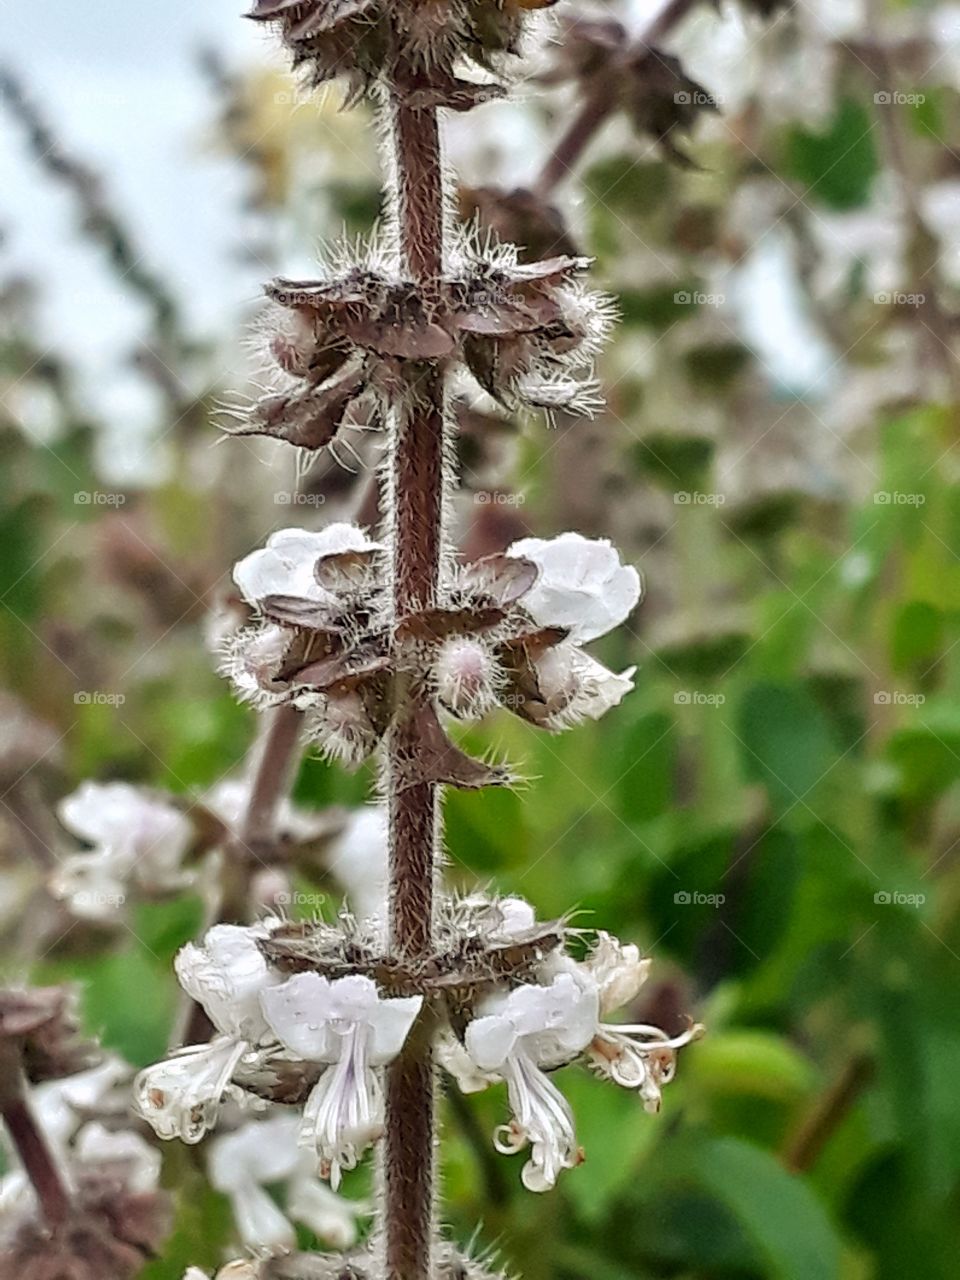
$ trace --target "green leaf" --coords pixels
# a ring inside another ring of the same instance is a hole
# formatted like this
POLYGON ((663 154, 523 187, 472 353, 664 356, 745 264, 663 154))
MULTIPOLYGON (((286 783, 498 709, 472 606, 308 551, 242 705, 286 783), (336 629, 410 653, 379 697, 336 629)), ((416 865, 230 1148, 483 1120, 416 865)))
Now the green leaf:
POLYGON ((780 1036, 761 1030, 734 1030, 708 1035, 691 1055, 686 1071, 687 1086, 694 1096, 702 1089, 715 1093, 747 1094, 779 1101, 793 1101, 810 1092, 814 1082, 814 1073, 809 1062, 780 1036))
POLYGON ((878 172, 877 148, 872 135, 877 126, 864 107, 848 97, 841 104, 824 132, 814 133, 795 126, 788 134, 785 161, 785 167, 789 174, 807 185, 810 194, 835 209, 847 210, 863 206, 868 200, 872 183, 878 172))
POLYGON ((791 686, 762 683, 755 685, 747 691, 740 708, 739 727, 744 768, 747 777, 764 783, 775 805, 782 811, 808 803, 812 793, 829 769, 835 755, 827 723, 819 707, 805 690, 791 686))
POLYGON ((840 1240, 819 1200, 801 1179, 786 1172, 770 1154, 740 1139, 727 1138, 706 1142, 691 1152, 687 1172, 731 1211, 769 1264, 771 1280, 838 1280, 840 1272, 840 1240))

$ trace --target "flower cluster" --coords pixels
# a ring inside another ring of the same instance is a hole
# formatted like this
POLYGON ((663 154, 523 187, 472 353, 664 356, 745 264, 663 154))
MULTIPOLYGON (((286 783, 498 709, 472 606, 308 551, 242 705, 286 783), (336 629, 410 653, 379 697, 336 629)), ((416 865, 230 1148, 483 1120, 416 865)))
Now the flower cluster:
POLYGON ((614 19, 576 17, 568 19, 553 70, 545 78, 550 82, 574 81, 585 97, 599 100, 624 113, 637 134, 654 140, 667 156, 686 167, 692 163, 677 143, 675 134, 690 131, 703 113, 716 112, 718 106, 708 91, 686 74, 678 58, 641 40, 632 39, 627 29, 614 19))
POLYGON ((394 90, 403 92, 405 99, 415 107, 442 106, 462 110, 479 103, 498 91, 495 87, 457 78, 454 64, 465 58, 490 71, 504 55, 517 54, 526 12, 549 4, 554 0, 450 0, 428 5, 409 0, 257 0, 249 15, 256 21, 275 24, 295 68, 305 68, 313 85, 345 74, 355 91, 362 91, 385 75, 392 77, 394 90))
MULTIPOLYGON (((0 1181, 0 1274, 42 1280, 51 1276, 69 1276, 82 1280, 128 1280, 141 1271, 169 1233, 171 1216, 168 1196, 159 1190, 161 1153, 133 1128, 127 1103, 131 1069, 117 1057, 106 1057, 95 1065, 78 1071, 79 1060, 60 1057, 56 1066, 51 1059, 38 1077, 34 1040, 38 1031, 25 1011, 51 1003, 51 990, 3 992, 2 1036, 16 1038, 26 1078, 44 1080, 22 1097, 23 1109, 16 1124, 18 1138, 5 1152, 5 1171, 0 1181), (43 1150, 63 1183, 66 1199, 56 1220, 52 1222, 36 1191, 31 1164, 43 1150)), ((5 1082, 5 1103, 11 1090, 16 1093, 15 1070, 5 1082)))
POLYGON ((299 1140, 315 1153, 315 1163, 337 1187, 341 1168, 354 1168, 362 1152, 380 1135, 383 1119, 383 1097, 373 1069, 396 1057, 421 1006, 421 998, 382 998, 372 980, 359 974, 331 981, 318 974, 298 974, 285 981, 268 963, 260 945, 281 922, 273 921, 250 927, 219 925, 209 930, 201 947, 189 943, 177 956, 176 969, 181 985, 205 1010, 217 1032, 210 1044, 189 1046, 140 1074, 134 1087, 138 1109, 162 1139, 177 1137, 188 1143, 198 1142, 217 1122, 224 1098, 243 1096, 237 1080, 242 1068, 255 1072, 291 1062, 317 1064, 321 1069, 305 1103, 299 1140))
POLYGON ((66 900, 75 916, 96 921, 108 920, 125 901, 130 884, 149 893, 171 892, 183 888, 190 880, 183 863, 194 839, 194 829, 188 818, 167 798, 122 782, 100 783, 89 781, 59 803, 60 822, 75 836, 94 846, 91 851, 67 857, 50 882, 53 894, 66 900))
POLYGON ((427 362, 466 369, 480 388, 509 410, 529 407, 590 415, 600 405, 592 364, 609 331, 614 312, 607 296, 587 289, 581 280, 588 259, 562 256, 531 263, 520 263, 515 245, 463 242, 438 294, 427 297, 414 284, 395 275, 387 248, 374 242, 358 257, 345 254, 321 280, 275 279, 265 290, 272 304, 261 321, 276 389, 261 398, 233 432, 275 437, 312 451, 330 445, 347 425, 364 426, 384 418, 406 364, 427 362))
POLYGON ((637 1091, 648 1111, 659 1108, 661 1089, 673 1076, 676 1050, 699 1034, 694 1026, 674 1038, 647 1024, 611 1022, 609 1014, 635 1000, 648 970, 637 950, 602 933, 585 960, 575 960, 565 951, 569 932, 561 925, 539 925, 530 906, 521 900, 474 897, 445 901, 438 934, 441 950, 432 962, 413 971, 376 951, 376 941, 346 918, 337 926, 309 922, 289 927, 277 919, 248 927, 215 925, 201 946, 190 944, 178 955, 176 969, 183 987, 203 1005, 218 1033, 209 1045, 191 1046, 141 1073, 135 1086, 139 1110, 161 1137, 197 1142, 215 1125, 225 1097, 263 1108, 262 1096, 303 1105, 296 1127, 300 1148, 311 1156, 306 1163, 278 1138, 266 1160, 258 1133, 292 1133, 293 1125, 282 1116, 248 1124, 211 1152, 214 1182, 235 1198, 241 1233, 280 1245, 290 1237, 286 1220, 262 1192, 262 1182, 291 1178, 290 1213, 332 1213, 333 1203, 305 1190, 301 1179, 319 1174, 335 1188, 383 1132, 384 1108, 378 1069, 397 1057, 426 1002, 444 1027, 439 1042, 440 1061, 468 1093, 502 1080, 507 1086, 512 1119, 495 1136, 498 1151, 530 1150, 522 1181, 531 1190, 544 1191, 580 1159, 572 1111, 548 1073, 579 1059, 622 1087, 637 1091))
POLYGON ((360 911, 371 909, 367 881, 371 882, 370 894, 379 892, 374 883, 386 858, 386 832, 375 832, 364 813, 355 816, 338 809, 306 811, 283 797, 276 809, 271 847, 247 849, 242 840, 243 820, 250 802, 250 778, 224 778, 185 812, 175 800, 147 788, 119 782, 107 783, 87 782, 59 804, 60 821, 72 834, 95 846, 89 851, 66 855, 50 879, 50 889, 79 918, 105 925, 118 918, 120 909, 132 896, 153 897, 171 894, 191 886, 206 886, 199 870, 201 850, 232 846, 235 855, 245 854, 263 868, 294 862, 308 866, 318 859, 322 869, 346 871, 342 886, 357 897, 360 911), (355 875, 342 854, 348 846, 355 851, 362 840, 367 872, 355 875))
POLYGON ((296 1246, 296 1234, 292 1222, 302 1223, 333 1248, 343 1250, 354 1244, 357 1236, 357 1218, 367 1212, 367 1205, 338 1195, 316 1177, 316 1161, 298 1144, 299 1122, 295 1114, 279 1109, 265 1118, 243 1122, 234 1131, 212 1138, 207 1149, 207 1170, 212 1187, 229 1197, 241 1242, 250 1249, 287 1250, 296 1246), (265 1188, 269 1184, 283 1184, 285 1195, 285 1213, 265 1188))
MULTIPOLYGON (((662 1087, 674 1077, 677 1050, 699 1036, 702 1029, 695 1025, 673 1038, 652 1025, 609 1022, 608 1015, 634 1002, 648 973, 649 962, 641 959, 638 949, 601 932, 587 959, 576 963, 560 946, 545 955, 532 976, 534 980, 488 994, 476 1005, 473 1018, 459 1036, 448 1035, 442 1043, 442 1060, 465 1092, 474 1092, 500 1080, 506 1082, 512 1119, 495 1133, 495 1146, 503 1155, 530 1149, 521 1180, 530 1191, 550 1190, 562 1169, 574 1167, 582 1160, 572 1110, 548 1073, 581 1059, 602 1076, 627 1089, 638 1091, 647 1111, 659 1111, 662 1087)), ((533 916, 515 906, 500 931, 519 936, 533 916)))
MULTIPOLYGON (((513 544, 506 552, 462 567, 446 584, 445 605, 393 620, 378 563, 381 547, 352 525, 332 525, 317 533, 293 529, 281 531, 235 566, 235 583, 262 619, 230 643, 224 667, 239 693, 261 706, 288 701, 307 712, 310 735, 333 757, 355 766, 371 753, 389 726, 390 691, 399 674, 429 690, 440 707, 459 719, 476 719, 498 705, 547 730, 558 730, 611 709, 632 687, 632 670, 616 675, 586 653, 582 647, 622 623, 640 600, 640 580, 635 568, 623 565, 611 544, 570 533, 549 540, 529 538, 513 544)), ((433 780, 474 786, 478 782, 446 738, 432 709, 423 714, 421 770, 438 769, 433 780)))

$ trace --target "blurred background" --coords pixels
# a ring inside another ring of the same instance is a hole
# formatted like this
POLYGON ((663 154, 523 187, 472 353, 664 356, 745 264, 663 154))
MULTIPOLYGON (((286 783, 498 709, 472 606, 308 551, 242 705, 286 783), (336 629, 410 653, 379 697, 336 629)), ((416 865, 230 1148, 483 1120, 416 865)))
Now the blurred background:
MULTIPOLYGON (((960 391, 956 346, 960 296, 960 5, 906 0, 655 2, 550 9, 513 98, 446 122, 461 211, 543 256, 574 249, 597 257, 597 279, 618 298, 623 321, 602 366, 609 408, 593 422, 507 421, 479 401, 463 401, 458 535, 471 555, 568 528, 613 539, 645 574, 646 601, 600 657, 639 668, 637 691, 599 725, 548 738, 504 716, 472 732, 473 744, 511 757, 530 782, 521 792, 451 793, 446 806, 451 873, 465 887, 482 881, 641 944, 656 960, 641 1018, 677 1031, 689 1011, 710 1033, 685 1054, 660 1116, 644 1116, 635 1097, 566 1072, 588 1162, 546 1197, 523 1192, 515 1164, 492 1156, 489 1137, 502 1112, 501 1090, 447 1104, 446 1218, 461 1241, 474 1231, 526 1280, 694 1277, 874 1280, 955 1276, 960 1239, 960 391), (580 113, 611 82, 619 89, 578 137, 580 113), (565 23, 572 17, 624 24, 612 40, 565 23)), ((376 131, 364 106, 341 114, 339 90, 307 97, 231 0, 133 5, 46 3, 8 8, 0 58, 0 455, 0 735, 0 924, 6 973, 38 981, 81 980, 86 1024, 136 1065, 162 1054, 175 1010, 171 955, 201 924, 197 897, 138 903, 119 928, 65 919, 41 900, 64 839, 53 806, 86 779, 136 781, 186 797, 205 791, 244 760, 255 724, 215 670, 233 563, 274 529, 370 511, 369 474, 380 440, 358 433, 353 457, 296 460, 282 445, 223 437, 217 406, 251 390, 250 331, 262 282, 274 273, 309 274, 323 244, 370 228, 381 206, 376 131)), ((185 1189, 177 1229, 154 1280, 223 1261, 235 1236, 227 1206, 179 1150, 167 1150, 169 1180, 185 1189)), ((295 792, 303 807, 363 803, 372 779, 306 759, 295 792)))

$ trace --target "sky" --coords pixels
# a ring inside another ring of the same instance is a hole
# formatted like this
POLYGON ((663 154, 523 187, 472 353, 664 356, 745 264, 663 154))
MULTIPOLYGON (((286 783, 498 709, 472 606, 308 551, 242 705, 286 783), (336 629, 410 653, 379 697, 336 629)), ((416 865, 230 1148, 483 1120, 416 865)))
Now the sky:
MULTIPOLYGON (((102 172, 113 204, 128 219, 149 264, 156 264, 200 333, 223 334, 258 290, 255 271, 236 260, 237 209, 244 192, 244 174, 228 159, 217 155, 211 143, 216 104, 195 62, 198 49, 215 45, 238 68, 270 58, 265 34, 241 18, 242 0, 169 0, 157 5, 116 0, 41 0, 29 5, 6 5, 0 40, 0 61, 17 72, 71 153, 102 172)), ((130 440, 149 430, 153 411, 137 378, 123 369, 123 354, 144 326, 144 313, 104 270, 98 249, 77 230, 74 202, 37 168, 18 130, 5 118, 0 127, 0 271, 5 278, 22 272, 41 284, 40 338, 79 362, 84 396, 107 413, 130 440)), ((126 464, 114 454, 118 471, 126 464)))

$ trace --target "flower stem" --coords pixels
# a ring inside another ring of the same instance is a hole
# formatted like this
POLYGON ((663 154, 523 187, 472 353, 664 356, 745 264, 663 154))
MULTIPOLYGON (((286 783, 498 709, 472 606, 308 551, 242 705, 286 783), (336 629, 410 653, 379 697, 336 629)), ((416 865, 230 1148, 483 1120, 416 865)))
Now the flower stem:
MULTIPOLYGON (((437 600, 443 534, 445 399, 443 371, 425 364, 406 373, 395 415, 391 477, 391 500, 394 612, 398 619, 437 600)), ((430 1039, 421 1021, 409 1038, 402 1054, 387 1070, 384 1154, 384 1222, 387 1280, 431 1280, 434 1213, 436 1090, 430 1039)), ((408 774, 420 751, 414 715, 426 692, 407 688, 397 695, 403 699, 387 744, 390 834, 390 939, 392 949, 415 961, 429 956, 433 939, 434 890, 439 834, 439 793, 435 784, 409 781, 408 774)), ((439 131, 435 109, 411 109, 394 93, 390 106, 396 177, 397 214, 404 268, 427 300, 438 292, 443 265, 443 196, 439 131)))
POLYGON ((18 1050, 12 1042, 4 1041, 0 1055, 0 1111, 11 1142, 33 1187, 45 1221, 51 1229, 63 1224, 69 1216, 72 1203, 69 1189, 44 1133, 38 1125, 28 1099, 18 1050))

